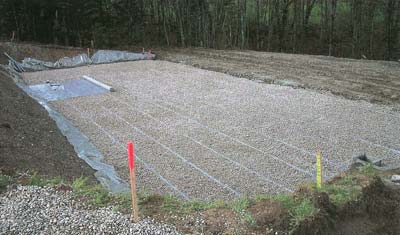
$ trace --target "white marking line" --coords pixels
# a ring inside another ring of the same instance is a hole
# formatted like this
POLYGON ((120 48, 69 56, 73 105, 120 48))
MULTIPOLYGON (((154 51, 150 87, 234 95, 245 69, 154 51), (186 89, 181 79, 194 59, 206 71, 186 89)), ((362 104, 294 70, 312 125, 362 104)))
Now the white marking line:
MULTIPOLYGON (((336 161, 332 161, 328 159, 327 160, 333 164, 337 164, 337 166, 340 171, 344 171, 345 170, 349 167, 347 163, 346 162, 348 161, 342 162, 340 160, 336 161)), ((317 138, 312 136, 306 135, 301 136, 305 138, 314 139, 314 140, 317 138)), ((322 140, 319 141, 322 143, 327 145, 331 145, 329 143, 322 140)), ((331 148, 336 151, 337 149, 336 145, 331 148)))
POLYGON ((214 129, 206 125, 201 123, 198 121, 178 112, 159 104, 145 100, 143 101, 158 106, 166 110, 168 110, 192 122, 196 123, 204 128, 205 128, 213 132, 217 133, 226 137, 234 141, 250 148, 254 150, 272 158, 296 170, 310 176, 311 177, 313 177, 313 174, 308 171, 301 168, 292 164, 288 163, 285 161, 271 154, 267 153, 236 138, 228 135, 216 129, 214 129))
MULTIPOLYGON (((265 181, 269 182, 278 186, 286 190, 286 191, 293 192, 293 190, 288 188, 282 184, 278 183, 270 178, 261 174, 254 170, 247 167, 240 163, 235 161, 228 157, 227 157, 213 149, 196 140, 189 136, 184 134, 180 134, 180 135, 185 137, 205 148, 209 150, 215 154, 216 155, 221 157, 226 160, 256 175, 265 181)), ((108 96, 113 99, 114 99, 114 101, 118 103, 122 103, 129 107, 131 109, 143 114, 160 123, 168 129, 171 129, 166 123, 159 120, 144 111, 141 110, 133 107, 124 101, 118 99, 112 96, 108 96)))
MULTIPOLYGON (((225 136, 241 144, 249 147, 254 149, 255 150, 273 158, 284 163, 285 164, 295 169, 308 175, 312 178, 313 178, 315 174, 296 166, 296 165, 285 162, 278 158, 272 155, 243 142, 217 130, 215 130, 207 126, 202 124, 196 120, 192 119, 189 117, 181 114, 173 110, 172 109, 156 103, 145 100, 143 101, 157 106, 172 112, 191 121, 193 121, 197 123, 201 126, 214 132, 216 132, 225 136)), ((339 170, 344 170, 348 167, 346 163, 347 162, 343 163, 338 161, 332 161, 327 158, 324 160, 332 165, 337 166, 339 170)), ((165 101, 159 100, 160 101, 168 104, 169 105, 178 109, 180 109, 170 103, 165 101)), ((129 91, 125 90, 126 92, 130 93, 129 91)), ((331 173, 331 175, 336 175, 333 173, 331 173)))
MULTIPOLYGON (((314 154, 304 149, 291 144, 284 141, 276 138, 276 139, 266 135, 262 133, 259 133, 262 135, 267 138, 269 138, 287 146, 305 154, 309 156, 314 157, 317 155, 315 154, 314 154)), ((327 170, 326 170, 322 173, 326 176, 325 177, 329 178, 332 176, 336 175, 336 173, 332 172, 327 173, 327 170)), ((328 159, 324 159, 327 163, 332 164, 330 160, 328 159)), ((270 147, 272 148, 267 149, 267 151, 272 149, 275 147, 270 147)), ((309 162, 311 167, 313 165, 312 162, 309 162)), ((315 178, 315 173, 313 173, 313 174, 315 178)), ((328 168, 328 170, 332 170, 330 169, 328 168)))
POLYGON ((396 155, 400 155, 400 150, 394 149, 380 144, 369 141, 362 138, 355 138, 358 140, 362 142, 365 142, 375 146, 378 147, 382 148, 388 151, 390 151, 396 154, 396 155))
MULTIPOLYGON (((144 167, 155 175, 163 182, 169 187, 171 188, 179 194, 183 199, 187 200, 191 199, 186 194, 177 188, 174 184, 170 182, 166 179, 158 172, 157 172, 151 164, 149 164, 143 160, 136 154, 135 155, 136 159, 144 165, 144 167)), ((79 113, 81 117, 88 120, 94 124, 112 140, 119 144, 123 150, 125 150, 125 146, 119 141, 115 139, 115 137, 103 128, 96 122, 92 116, 83 114, 84 113, 74 106, 68 103, 65 103, 69 106, 74 109, 79 113)))
MULTIPOLYGON (((112 145, 113 145, 118 142, 116 139, 101 126, 96 122, 90 119, 91 122, 103 132, 112 140, 112 145)), ((83 115, 81 111, 79 110, 74 106, 68 103, 64 103, 68 106, 74 109, 79 112, 82 117, 84 117, 81 115, 83 115)))
MULTIPOLYGON (((338 167, 338 169, 341 170, 348 168, 348 162, 352 161, 352 159, 350 159, 344 162, 334 161, 332 161, 327 158, 325 158, 325 161, 333 165, 339 166, 338 167)), ((380 146, 379 144, 369 141, 365 140, 364 142, 370 145, 375 145, 386 149, 392 151, 396 153, 400 152, 399 150, 391 149, 387 147, 383 146, 380 146)), ((162 102, 163 102, 182 111, 182 109, 176 107, 178 106, 170 103, 170 102, 159 100, 162 102)), ((393 115, 395 114, 389 113, 377 112, 377 113, 385 115, 393 115)), ((277 114, 280 116, 288 119, 295 120, 295 119, 288 117, 283 117, 283 115, 281 114, 277 114)), ((183 105, 188 106, 192 111, 192 107, 189 105, 185 104, 183 105)), ((358 140, 353 136, 352 136, 350 137, 356 140, 358 140)), ((207 105, 206 103, 206 107, 207 106, 213 107, 211 105, 207 105)), ((316 119, 318 119, 323 116, 319 116, 321 117, 317 117, 316 119)), ((310 137, 313 139, 315 139, 315 137, 310 137)), ((290 145, 286 145, 289 146, 290 148, 290 145)), ((219 107, 217 106, 216 106, 217 108, 219 107)), ((385 159, 389 157, 384 158, 385 159)), ((366 110, 369 111, 371 110, 366 110)), ((372 111, 375 112, 377 111, 372 111)), ((366 128, 361 128, 364 129, 366 128)))
MULTIPOLYGON (((315 154, 305 149, 295 145, 289 143, 281 139, 277 138, 273 138, 269 136, 264 134, 265 133, 259 133, 262 135, 273 140, 281 143, 287 146, 296 150, 304 153, 309 156, 314 157, 316 156, 316 152, 315 154)), ((329 158, 324 158, 324 162, 326 162, 330 165, 333 165, 335 169, 336 168, 340 169, 344 168, 344 164, 337 161, 333 161, 328 159, 329 158), (340 166, 341 165, 343 166, 340 166)), ((300 137, 307 138, 307 136, 303 136, 303 135, 300 137)), ((312 138, 314 137, 308 136, 308 138, 312 138)), ((336 174, 334 173, 330 173, 334 175, 336 174)), ((268 149, 269 150, 272 148, 268 149)), ((268 127, 270 127, 269 125, 268 127)), ((264 129, 263 127, 262 129, 264 129)))
POLYGON ((188 160, 167 146, 163 144, 151 136, 147 134, 140 129, 136 127, 129 122, 125 119, 114 113, 109 110, 103 106, 101 106, 101 108, 123 121, 137 131, 159 145, 167 150, 183 161, 185 163, 189 165, 193 168, 200 172, 207 177, 223 188, 226 189, 234 194, 235 194, 236 197, 240 197, 240 193, 233 189, 228 185, 223 183, 214 177, 209 174, 205 171, 188 160))
MULTIPOLYGON (((359 138, 352 136, 348 136, 351 138, 356 141, 358 141, 366 143, 371 147, 373 145, 383 148, 387 150, 392 151, 396 153, 400 153, 400 151, 398 150, 392 149, 367 140, 359 138)), ((332 163, 330 164, 335 164, 339 165, 339 169, 341 170, 342 169, 348 168, 348 164, 354 159, 351 158, 342 163, 338 162, 334 161, 336 162, 331 161, 328 159, 326 159, 332 163)), ((292 121, 296 121, 295 119, 288 117, 284 117, 292 121)), ((314 139, 315 139, 315 137, 309 136, 301 136, 304 137, 314 139)), ((282 118, 284 116, 280 114, 279 114, 282 118)), ((365 128, 361 128, 361 129, 366 130, 365 128)), ((385 159, 390 157, 385 157, 387 158, 382 158, 385 159)), ((321 137, 322 138, 326 139, 327 138, 321 137)), ((267 128, 269 127, 271 126, 267 126, 267 128)), ((328 145, 330 144, 328 143, 327 143, 328 145)), ((336 149, 336 147, 333 148, 336 149)), ((262 128, 264 127, 259 127, 262 128)), ((328 139, 327 141, 329 141, 328 139)))
MULTIPOLYGON (((304 153, 310 156, 314 157, 316 155, 305 149, 295 145, 288 143, 288 142, 278 138, 273 138, 263 133, 259 132, 259 133, 265 137, 277 142, 281 143, 289 147, 304 153)), ((341 164, 343 163, 337 163, 326 158, 325 157, 325 162, 327 162, 329 164, 336 166, 341 164)), ((263 129, 266 127, 264 126, 263 126, 258 127, 263 129)), ((338 168, 340 169, 344 166, 340 166, 338 168)), ((265 151, 272 149, 270 148, 265 151)), ((279 116, 283 117, 282 115, 279 116)), ((268 126, 269 127, 273 125, 268 126)), ((335 173, 330 173, 333 174, 335 173)), ((255 129, 257 129, 256 127, 255 129)), ((325 172, 326 174, 326 171, 325 172)))
MULTIPOLYGON (((306 152, 310 155, 313 156, 315 155, 305 149, 299 148, 284 141, 279 139, 270 137, 262 133, 261 134, 266 137, 282 143, 292 148, 305 152, 306 152)), ((325 157, 325 161, 332 165, 339 165, 339 170, 346 168, 347 166, 342 163, 338 162, 334 162, 326 158, 325 157), (340 166, 341 165, 343 166, 340 166)), ((311 176, 312 177, 314 177, 315 174, 305 170, 298 168, 300 169, 305 173, 311 176)), ((169 103, 170 102, 162 101, 163 102, 168 104, 173 107, 175 106, 174 105, 169 103)), ((168 108, 166 109, 168 109, 173 112, 174 112, 179 115, 178 113, 168 108)), ((286 163, 286 165, 291 165, 290 163, 286 163)), ((330 173, 331 175, 335 175, 334 173, 330 173)), ((274 156, 272 155, 267 153, 267 155, 269 155, 274 156)), ((227 136, 228 138, 231 136, 227 136)), ((158 104, 153 103, 156 105, 158 104)), ((178 108, 175 107, 177 110, 178 108)), ((267 151, 270 150, 269 148, 267 151)), ((201 125, 200 122, 199 124, 201 125)), ((282 116, 281 114, 280 116, 282 116)), ((250 146, 249 144, 248 146, 250 146)), ((260 151, 262 151, 261 149, 260 151)), ((325 174, 327 174, 326 172, 325 174)), ((329 175, 328 177, 330 177, 329 175)))
MULTIPOLYGON (((385 150, 393 152, 395 155, 396 156, 400 156, 400 150, 393 149, 386 146, 371 142, 361 138, 356 138, 361 142, 365 142, 373 145, 377 147, 385 149, 385 150)), ((394 156, 388 156, 386 157, 376 159, 378 160, 384 160, 394 158, 394 156)), ((350 159, 347 161, 345 162, 350 162, 354 160, 352 159, 350 159)))

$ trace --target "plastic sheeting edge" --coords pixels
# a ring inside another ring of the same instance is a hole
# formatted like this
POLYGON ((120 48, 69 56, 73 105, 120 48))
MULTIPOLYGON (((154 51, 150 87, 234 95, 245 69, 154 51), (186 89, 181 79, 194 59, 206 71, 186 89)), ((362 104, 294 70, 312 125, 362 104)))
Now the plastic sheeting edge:
POLYGON ((99 150, 91 143, 89 138, 82 133, 69 121, 60 113, 56 111, 45 101, 44 101, 32 94, 28 86, 21 82, 16 82, 16 85, 20 87, 21 89, 45 108, 51 118, 55 121, 57 126, 62 133, 73 147, 79 158, 85 161, 90 167, 96 171, 94 175, 96 178, 105 189, 113 193, 118 193, 129 192, 129 186, 126 181, 125 181, 119 177, 113 166, 107 164, 102 162, 103 156, 99 150))

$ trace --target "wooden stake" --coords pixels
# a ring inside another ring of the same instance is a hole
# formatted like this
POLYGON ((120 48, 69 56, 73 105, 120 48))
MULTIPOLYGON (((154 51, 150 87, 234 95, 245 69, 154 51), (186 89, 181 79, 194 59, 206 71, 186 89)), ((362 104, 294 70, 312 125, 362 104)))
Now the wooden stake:
POLYGON ((321 151, 318 151, 316 157, 316 184, 318 189, 321 189, 323 181, 322 176, 322 156, 321 151))
POLYGON ((131 191, 132 200, 133 214, 133 218, 135 223, 139 222, 137 198, 136 190, 136 186, 135 167, 134 150, 134 146, 132 142, 129 142, 128 145, 128 160, 130 173, 131 191))

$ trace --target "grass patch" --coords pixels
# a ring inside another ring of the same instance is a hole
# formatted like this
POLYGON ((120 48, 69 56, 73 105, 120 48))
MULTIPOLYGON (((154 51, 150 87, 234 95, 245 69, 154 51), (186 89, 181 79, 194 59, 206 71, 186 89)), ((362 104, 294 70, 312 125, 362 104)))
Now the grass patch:
POLYGON ((351 176, 345 176, 333 184, 327 184, 323 185, 321 189, 319 189, 319 191, 326 192, 329 196, 330 199, 333 204, 339 207, 351 201, 356 201, 361 194, 361 187, 357 185, 357 183, 355 179, 351 176))
POLYGON ((316 208, 315 207, 309 198, 305 197, 295 197, 292 195, 283 194, 279 194, 274 196, 271 199, 281 202, 285 208, 289 211, 289 214, 291 219, 290 224, 292 228, 296 227, 298 224, 306 218, 314 215, 320 210, 316 208))
POLYGON ((101 185, 97 184, 89 184, 88 182, 88 178, 81 177, 74 180, 71 185, 73 192, 78 196, 83 196, 87 198, 92 205, 99 207, 106 206, 112 199, 112 197, 101 185))
POLYGON ((252 203, 250 199, 245 197, 244 198, 240 198, 234 201, 230 206, 231 209, 238 213, 240 213, 242 211, 247 209, 252 203))
POLYGON ((172 195, 167 195, 162 197, 162 208, 166 211, 170 212, 179 211, 181 207, 181 203, 179 199, 176 197, 172 195))
POLYGON ((27 180, 26 184, 29 185, 38 186, 42 187, 46 185, 47 184, 46 180, 42 179, 44 178, 42 177, 35 172, 35 173, 32 174, 34 175, 30 175, 27 180))
POLYGON ((37 173, 36 172, 32 174, 28 173, 21 174, 23 175, 21 176, 15 175, 11 176, 7 175, 0 175, 0 191, 5 190, 7 186, 13 183, 17 183, 23 185, 37 186, 42 187, 47 185, 52 186, 60 184, 65 182, 65 181, 61 176, 52 178, 51 179, 47 179, 41 176, 37 173))
POLYGON ((374 176, 378 174, 378 172, 374 167, 373 163, 368 163, 366 164, 360 168, 359 169, 360 173, 361 173, 368 176, 374 176))
POLYGON ((240 198, 234 201, 232 204, 228 205, 229 209, 230 208, 238 214, 242 220, 246 222, 247 224, 251 226, 255 226, 256 224, 256 222, 254 218, 250 212, 249 213, 248 208, 255 202, 249 198, 245 197, 244 198, 240 198))
POLYGON ((0 193, 4 192, 7 188, 7 186, 13 183, 13 181, 12 177, 5 175, 0 175, 0 193))

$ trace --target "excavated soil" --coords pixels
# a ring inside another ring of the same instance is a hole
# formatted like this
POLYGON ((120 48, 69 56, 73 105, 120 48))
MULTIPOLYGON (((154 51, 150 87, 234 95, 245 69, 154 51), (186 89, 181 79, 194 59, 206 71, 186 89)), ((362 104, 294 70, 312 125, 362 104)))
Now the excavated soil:
POLYGON ((0 64, 8 64, 8 58, 3 55, 4 52, 11 56, 14 60, 20 61, 27 57, 32 58, 48 61, 56 61, 61 58, 66 57, 72 57, 78 54, 82 53, 86 53, 86 49, 71 47, 67 47, 52 45, 46 45, 27 43, 18 43, 4 42, 0 42, 0 64))
POLYGON ((16 171, 23 171, 27 170, 51 177, 62 176, 67 179, 76 178, 82 176, 87 176, 92 177, 94 172, 86 163, 79 159, 74 150, 67 140, 61 133, 53 120, 48 115, 47 111, 34 100, 17 87, 12 79, 4 74, 0 70, 0 172, 10 173, 11 174, 16 171))
MULTIPOLYGON (((400 185, 385 185, 381 178, 377 177, 367 186, 363 188, 362 195, 358 200, 346 204, 340 208, 335 208, 329 201, 329 199, 325 199, 323 204, 316 205, 320 210, 317 216, 303 221, 300 225, 292 234, 297 235, 319 234, 324 235, 362 235, 366 234, 373 235, 396 235, 400 230, 400 222, 399 218, 400 214, 400 185)), ((321 194, 316 194, 314 197, 316 201, 326 197, 321 194)))

